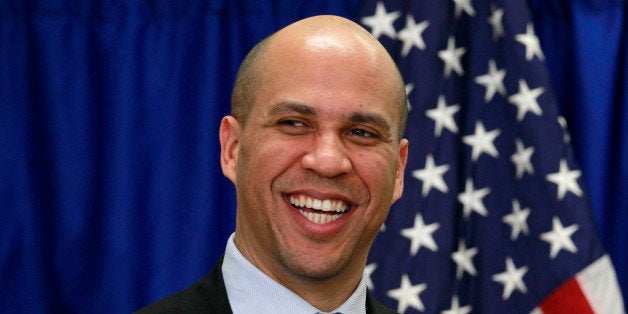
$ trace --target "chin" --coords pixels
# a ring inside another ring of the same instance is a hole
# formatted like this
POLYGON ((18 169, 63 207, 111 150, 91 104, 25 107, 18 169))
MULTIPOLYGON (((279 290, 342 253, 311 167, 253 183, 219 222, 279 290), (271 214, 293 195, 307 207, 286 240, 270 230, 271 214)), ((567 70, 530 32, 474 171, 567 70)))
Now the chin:
POLYGON ((318 281, 324 281, 336 277, 348 267, 352 259, 348 254, 344 254, 331 258, 322 258, 323 254, 318 254, 315 252, 310 252, 297 256, 284 257, 283 264, 289 271, 301 277, 318 281), (313 258, 318 258, 317 260, 313 260, 313 258))
POLYGON ((339 265, 324 265, 320 267, 315 268, 310 265, 306 265, 300 269, 297 274, 302 277, 310 280, 317 281, 326 281, 330 279, 338 277, 338 275, 344 267, 339 267, 339 265))

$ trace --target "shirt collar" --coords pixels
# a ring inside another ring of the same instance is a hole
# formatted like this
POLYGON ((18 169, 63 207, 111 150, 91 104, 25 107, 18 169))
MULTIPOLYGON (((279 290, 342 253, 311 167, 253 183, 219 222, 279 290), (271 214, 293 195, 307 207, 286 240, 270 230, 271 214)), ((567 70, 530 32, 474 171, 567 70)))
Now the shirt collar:
MULTIPOLYGON (((234 234, 232 234, 227 243, 222 267, 222 271, 230 305, 234 313, 275 313, 279 314, 306 313, 323 313, 311 305, 295 293, 273 280, 256 267, 243 256, 234 243, 234 234)), ((352 296, 332 313, 366 313, 366 300, 367 288, 364 275, 352 296)))

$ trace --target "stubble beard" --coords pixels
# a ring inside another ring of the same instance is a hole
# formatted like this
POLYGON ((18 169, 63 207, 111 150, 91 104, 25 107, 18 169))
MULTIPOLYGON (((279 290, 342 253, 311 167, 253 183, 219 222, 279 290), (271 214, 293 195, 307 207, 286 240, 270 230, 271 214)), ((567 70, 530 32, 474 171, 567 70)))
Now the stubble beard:
MULTIPOLYGON (((335 278, 344 271, 354 259, 354 253, 357 249, 358 243, 352 244, 335 256, 328 256, 315 250, 307 251, 298 248, 294 248, 286 243, 286 235, 279 229, 278 236, 284 238, 275 240, 276 245, 273 247, 274 255, 278 258, 278 262, 285 271, 293 276, 302 280, 316 282, 323 282, 335 278)), ((319 245, 324 245, 323 241, 317 241, 319 245)), ((359 235, 352 235, 353 238, 359 235)))

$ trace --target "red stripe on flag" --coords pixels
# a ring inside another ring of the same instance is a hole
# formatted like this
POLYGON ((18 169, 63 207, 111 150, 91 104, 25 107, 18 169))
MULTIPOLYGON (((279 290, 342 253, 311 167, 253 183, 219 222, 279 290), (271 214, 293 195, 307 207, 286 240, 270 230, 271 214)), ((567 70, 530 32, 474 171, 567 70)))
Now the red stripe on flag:
POLYGON ((566 313, 564 314, 580 313, 585 314, 590 313, 594 313, 586 297, 583 293, 575 277, 573 277, 549 295, 540 305, 540 307, 544 314, 559 314, 566 313))

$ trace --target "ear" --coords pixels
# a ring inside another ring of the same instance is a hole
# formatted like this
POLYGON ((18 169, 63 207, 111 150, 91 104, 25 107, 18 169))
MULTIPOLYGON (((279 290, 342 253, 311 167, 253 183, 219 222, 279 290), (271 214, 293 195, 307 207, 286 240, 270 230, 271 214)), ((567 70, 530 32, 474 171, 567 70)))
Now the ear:
POLYGON ((404 186, 404 175, 407 162, 408 153, 408 149, 409 143, 407 139, 401 139, 399 146, 399 152, 397 169, 393 197, 393 203, 397 201, 402 195, 404 186))
POLYGON ((224 175, 228 178, 235 184, 237 179, 236 174, 236 169, 238 157, 240 132, 241 132, 241 127, 238 121, 232 116, 225 116, 221 121, 219 132, 219 137, 221 149, 220 162, 221 160, 221 167, 224 175))

